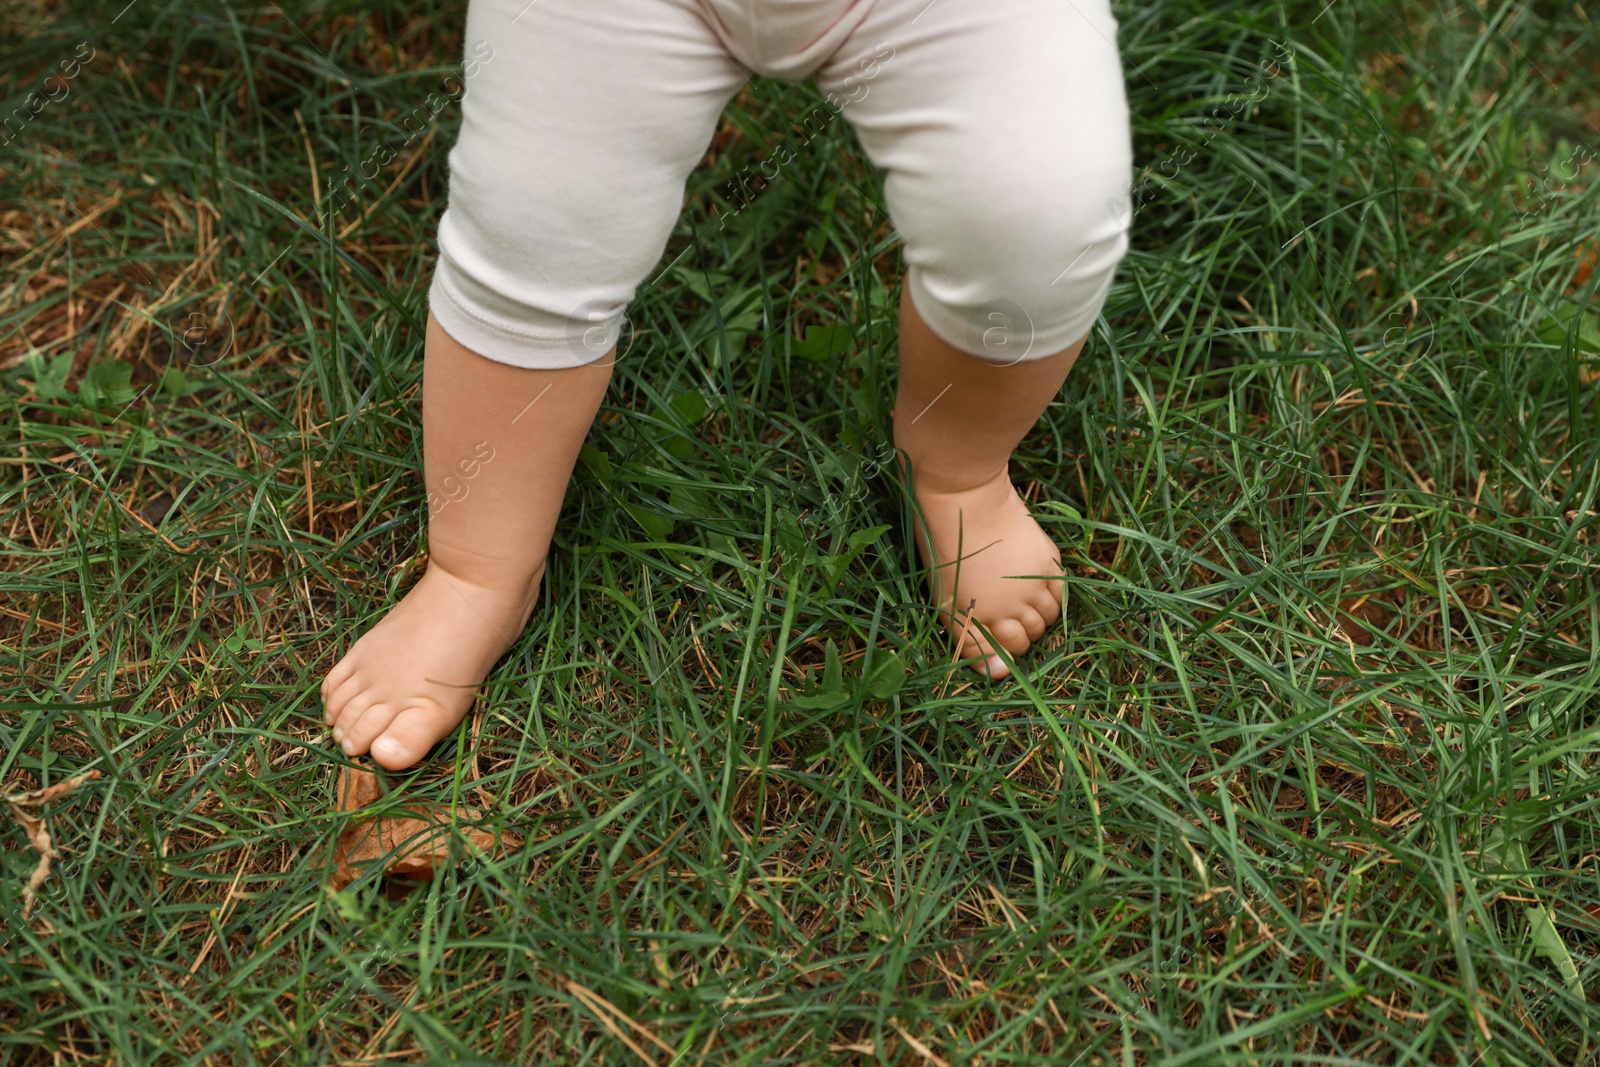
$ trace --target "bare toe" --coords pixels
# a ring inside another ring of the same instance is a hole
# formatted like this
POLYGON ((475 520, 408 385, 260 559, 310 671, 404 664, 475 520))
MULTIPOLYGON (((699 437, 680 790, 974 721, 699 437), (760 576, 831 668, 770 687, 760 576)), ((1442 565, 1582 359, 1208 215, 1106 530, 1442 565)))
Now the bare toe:
POLYGON ((993 653, 985 633, 986 628, 982 622, 974 618, 963 616, 950 627, 953 633, 960 635, 957 658, 963 660, 986 657, 993 653))
POLYGON ((341 685, 356 674, 356 664, 347 656, 339 661, 328 673, 323 679, 320 689, 321 696, 326 704, 330 697, 337 692, 341 685))
POLYGON ((1048 627, 1060 618, 1062 607, 1061 585, 1054 583, 1045 583, 1026 601, 1040 616, 1048 627))
POLYGON ((421 760, 434 745, 454 731, 460 721, 425 707, 406 708, 395 716, 383 733, 371 742, 370 753, 376 762, 390 770, 400 770, 411 766, 421 760))
POLYGON ((1014 657, 1019 656, 1026 652, 1031 645, 1031 640, 1022 622, 1014 618, 1008 618, 997 621, 991 628, 992 638, 1014 657))
POLYGON ((352 673, 338 686, 333 688, 330 696, 325 702, 325 721, 330 725, 336 725, 353 699, 367 688, 360 675, 352 673))
POLYGON ((344 735, 340 741, 343 750, 347 756, 357 756, 368 752, 372 741, 382 734, 396 716, 397 710, 392 705, 380 702, 369 705, 360 718, 343 731, 344 735))
POLYGON ((961 661, 980 659, 988 655, 987 649, 980 644, 975 635, 970 635, 962 640, 956 652, 956 660, 961 661))
POLYGON ((1018 611, 1018 619, 1028 637, 1030 644, 1041 640, 1048 629, 1048 625, 1040 613, 1034 609, 1025 605, 1020 605, 1018 611))
POLYGON ((991 656, 972 665, 973 669, 995 681, 1002 680, 1010 676, 1010 670, 1000 656, 991 656))
POLYGON ((342 742, 368 708, 378 701, 378 695, 369 687, 352 696, 343 706, 332 728, 332 734, 335 740, 342 742))

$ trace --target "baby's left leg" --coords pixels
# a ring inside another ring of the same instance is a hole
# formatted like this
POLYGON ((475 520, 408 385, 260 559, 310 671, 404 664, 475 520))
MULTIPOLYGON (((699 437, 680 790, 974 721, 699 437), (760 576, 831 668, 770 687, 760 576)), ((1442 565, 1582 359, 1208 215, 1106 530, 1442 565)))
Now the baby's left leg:
POLYGON ((909 462, 913 490, 924 519, 918 542, 945 625, 959 638, 959 653, 994 678, 1009 673, 994 646, 1018 655, 1041 638, 1061 613, 1060 553, 1013 488, 1008 467, 1011 454, 1058 392, 1095 320, 1127 243, 1128 213, 1123 197, 1131 168, 1131 139, 1114 19, 1105 0, 880 0, 819 74, 818 82, 858 132, 868 155, 887 171, 886 198, 909 268, 901 304, 899 393, 894 418, 895 445, 909 462))
MULTIPOLYGON (((990 641, 1016 656, 1041 639, 1061 615, 1062 584, 1044 577, 1061 573, 1060 551, 1032 516, 1010 479, 1009 462, 1012 452, 1059 391, 1084 343, 1083 337, 1051 357, 1001 364, 978 358, 945 342, 924 323, 907 291, 902 293, 899 331, 900 377, 894 417, 895 446, 909 463, 911 482, 922 516, 918 549, 931 574, 932 592, 963 659, 983 658, 979 668, 998 680, 1009 673, 990 641)), ((1009 323, 990 327, 996 331, 1016 329, 1009 323)))

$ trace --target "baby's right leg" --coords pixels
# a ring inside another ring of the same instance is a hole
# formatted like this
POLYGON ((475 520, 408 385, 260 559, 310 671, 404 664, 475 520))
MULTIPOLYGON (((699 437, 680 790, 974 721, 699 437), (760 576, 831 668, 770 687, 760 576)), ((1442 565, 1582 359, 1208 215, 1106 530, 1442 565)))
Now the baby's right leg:
POLYGON ((428 497, 428 560, 425 572, 400 603, 355 643, 322 683, 326 719, 347 755, 369 752, 378 763, 393 770, 412 765, 457 726, 471 706, 479 684, 524 628, 539 590, 551 536, 577 455, 611 377, 611 360, 560 370, 528 370, 485 359, 454 341, 430 315, 424 356, 423 399, 424 466, 428 497))
POLYGON ((622 310, 662 253, 681 206, 685 179, 704 154, 720 112, 745 76, 718 47, 691 0, 472 0, 468 13, 462 132, 450 156, 449 207, 440 222, 440 261, 432 285, 424 367, 424 454, 429 513, 429 567, 402 602, 351 648, 322 683, 325 717, 347 756, 367 753, 390 770, 411 766, 461 721, 484 677, 525 626, 539 587, 552 530, 581 443, 606 390, 622 310))

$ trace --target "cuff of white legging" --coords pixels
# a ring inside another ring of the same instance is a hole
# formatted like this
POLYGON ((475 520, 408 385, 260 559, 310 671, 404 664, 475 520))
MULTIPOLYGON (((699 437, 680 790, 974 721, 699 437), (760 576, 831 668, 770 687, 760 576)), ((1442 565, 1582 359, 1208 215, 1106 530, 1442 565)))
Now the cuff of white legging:
POLYGON ((915 266, 908 271, 907 284, 916 311, 933 333, 950 346, 986 361, 1007 364, 1042 359, 1058 354, 1086 336, 1102 310, 1113 279, 1113 272, 1106 272, 1093 293, 1065 320, 1042 325, 1024 309, 1007 301, 996 301, 964 315, 939 302, 926 288, 926 271, 915 266))
POLYGON ((584 323, 542 313, 529 314, 547 320, 541 329, 516 329, 495 321, 458 293, 448 277, 449 267, 442 258, 434 273, 428 296, 430 313, 449 336, 468 349, 494 361, 527 369, 569 369, 601 361, 613 351, 621 328, 621 319, 584 323))

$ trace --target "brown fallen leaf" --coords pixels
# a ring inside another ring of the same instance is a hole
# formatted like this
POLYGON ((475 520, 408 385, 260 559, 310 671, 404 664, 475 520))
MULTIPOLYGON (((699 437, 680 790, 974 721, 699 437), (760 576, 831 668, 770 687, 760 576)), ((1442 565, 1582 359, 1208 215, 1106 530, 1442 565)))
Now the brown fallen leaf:
POLYGON ((1579 261, 1570 291, 1576 291, 1587 285, 1600 258, 1600 241, 1591 241, 1575 250, 1575 254, 1579 261))
MULTIPOLYGON (((460 806, 453 809, 433 802, 416 802, 407 806, 407 816, 372 816, 355 822, 339 837, 334 850, 335 868, 329 880, 330 888, 341 889, 375 865, 382 865, 382 876, 417 881, 429 880, 450 860, 452 836, 458 837, 480 852, 498 857, 522 842, 512 834, 495 835, 470 824, 481 821, 482 813, 476 808, 460 806)), ((377 801, 381 795, 377 776, 369 771, 346 767, 342 770, 337 790, 340 811, 356 811, 377 801)))
POLYGON ((1387 632, 1393 613, 1390 605, 1369 595, 1346 597, 1339 602, 1339 614, 1336 621, 1356 645, 1367 646, 1373 643, 1375 633, 1379 631, 1387 632))
POLYGON ((51 861, 58 856, 42 815, 36 815, 27 809, 38 808, 52 801, 69 795, 86 782, 101 777, 100 770, 92 770, 44 788, 5 796, 12 815, 28 836, 30 844, 39 855, 38 863, 24 890, 22 917, 27 919, 36 900, 36 893, 49 876, 51 861))

